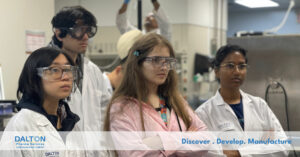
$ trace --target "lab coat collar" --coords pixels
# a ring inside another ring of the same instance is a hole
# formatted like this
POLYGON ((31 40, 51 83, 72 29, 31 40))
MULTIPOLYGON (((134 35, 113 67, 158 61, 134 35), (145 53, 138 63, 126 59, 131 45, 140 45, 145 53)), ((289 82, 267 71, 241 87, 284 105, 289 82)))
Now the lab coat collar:
MULTIPOLYGON (((227 104, 224 100, 219 91, 219 89, 218 89, 214 97, 215 97, 215 102, 216 100, 215 104, 219 106, 219 105, 223 105, 227 104)), ((244 93, 240 88, 240 93, 242 97, 243 104, 247 104, 252 101, 249 97, 248 94, 244 93)))
POLYGON ((46 112, 39 104, 36 100, 28 98, 29 97, 23 96, 18 105, 17 106, 18 110, 24 109, 28 109, 40 114, 35 114, 34 117, 35 115, 34 119, 36 119, 36 124, 39 126, 44 127, 50 124, 52 124, 48 122, 56 121, 54 120, 58 118, 55 118, 55 116, 51 116, 51 115, 47 117, 48 114, 46 112), (49 121, 45 121, 44 118, 41 117, 45 116, 49 121))
MULTIPOLYGON (((20 100, 20 102, 17 106, 18 109, 20 110, 24 108, 24 109, 28 109, 36 112, 40 114, 38 117, 35 117, 37 125, 43 127, 44 127, 50 124, 51 123, 55 129, 57 125, 57 121, 58 117, 56 116, 47 114, 47 113, 41 105, 38 105, 37 101, 36 101, 25 96, 20 100), (49 121, 45 121, 42 117, 42 115, 46 117, 48 120, 49 121)), ((61 100, 60 105, 63 105, 66 113, 66 119, 65 117, 62 121, 62 129, 59 131, 71 131, 74 127, 76 123, 80 120, 79 116, 70 111, 70 109, 67 103, 61 100)))

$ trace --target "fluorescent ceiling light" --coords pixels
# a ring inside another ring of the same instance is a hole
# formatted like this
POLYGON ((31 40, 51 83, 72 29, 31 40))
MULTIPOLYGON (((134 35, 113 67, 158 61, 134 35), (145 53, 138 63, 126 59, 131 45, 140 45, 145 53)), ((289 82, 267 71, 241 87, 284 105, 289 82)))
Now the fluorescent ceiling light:
POLYGON ((279 4, 273 1, 269 0, 235 0, 235 3, 245 6, 249 8, 254 8, 269 7, 278 7, 279 5, 279 4))

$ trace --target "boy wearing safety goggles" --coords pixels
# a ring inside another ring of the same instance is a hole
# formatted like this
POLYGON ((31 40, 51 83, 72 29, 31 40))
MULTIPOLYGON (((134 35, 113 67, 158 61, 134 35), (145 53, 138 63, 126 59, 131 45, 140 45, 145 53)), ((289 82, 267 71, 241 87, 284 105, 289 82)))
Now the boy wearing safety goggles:
POLYGON ((77 88, 75 92, 71 94, 70 107, 76 114, 78 114, 81 120, 78 123, 80 131, 102 131, 102 123, 105 109, 111 96, 108 92, 106 85, 103 80, 103 75, 100 69, 93 63, 85 57, 83 55, 86 51, 88 44, 88 40, 94 36, 97 31, 96 18, 88 11, 82 7, 78 6, 72 7, 65 7, 54 16, 51 23, 52 23, 54 35, 53 35, 51 43, 48 45, 50 46, 59 48, 66 52, 73 60, 79 68, 78 76, 78 80, 76 83, 77 88))

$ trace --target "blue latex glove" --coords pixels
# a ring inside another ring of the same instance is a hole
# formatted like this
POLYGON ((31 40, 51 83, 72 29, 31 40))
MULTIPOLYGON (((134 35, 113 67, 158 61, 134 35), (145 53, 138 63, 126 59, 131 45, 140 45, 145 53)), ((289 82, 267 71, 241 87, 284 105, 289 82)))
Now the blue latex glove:
POLYGON ((129 0, 124 0, 124 3, 127 4, 131 1, 129 0))

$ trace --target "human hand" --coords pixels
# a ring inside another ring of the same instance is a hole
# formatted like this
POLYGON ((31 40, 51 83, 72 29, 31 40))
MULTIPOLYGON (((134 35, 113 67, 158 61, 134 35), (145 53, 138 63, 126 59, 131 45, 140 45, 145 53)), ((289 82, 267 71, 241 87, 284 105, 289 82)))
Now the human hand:
POLYGON ((187 131, 198 131, 198 128, 194 126, 190 126, 187 131))
POLYGON ((223 150, 223 153, 228 157, 241 157, 239 151, 235 150, 223 150))
POLYGON ((262 140, 264 140, 264 141, 269 139, 274 140, 275 138, 275 133, 274 129, 272 129, 270 130, 264 131, 263 133, 262 140))
POLYGON ((157 150, 163 149, 163 145, 160 137, 158 136, 154 136, 152 137, 147 137, 142 140, 144 144, 148 146, 149 148, 157 150))

